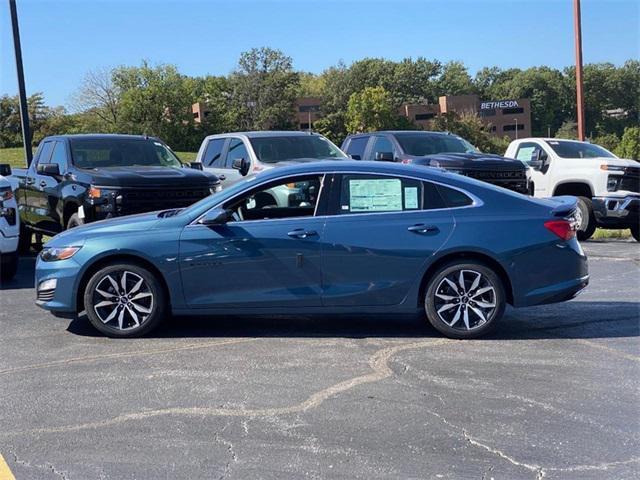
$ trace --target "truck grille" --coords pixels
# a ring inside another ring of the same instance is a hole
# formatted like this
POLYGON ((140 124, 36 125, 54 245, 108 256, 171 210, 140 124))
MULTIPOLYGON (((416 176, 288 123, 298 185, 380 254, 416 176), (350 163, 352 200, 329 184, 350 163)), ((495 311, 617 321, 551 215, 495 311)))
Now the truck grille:
POLYGON ((119 206, 119 213, 123 215, 130 214, 147 212, 171 208, 181 208, 186 207, 211 194, 209 188, 154 189, 148 189, 140 188, 138 189, 125 189, 121 191, 122 200, 119 206))
POLYGON ((640 193, 640 167, 626 167, 619 186, 618 189, 633 192, 640 193))
POLYGON ((529 194, 528 184, 525 170, 489 171, 470 170, 464 173, 466 176, 514 191, 525 194, 529 194))

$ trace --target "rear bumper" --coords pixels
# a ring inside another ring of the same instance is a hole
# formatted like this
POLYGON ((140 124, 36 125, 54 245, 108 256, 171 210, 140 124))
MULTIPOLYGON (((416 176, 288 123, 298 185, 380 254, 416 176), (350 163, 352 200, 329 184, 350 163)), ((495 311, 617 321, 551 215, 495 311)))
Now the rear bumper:
POLYGON ((627 227, 640 221, 639 210, 640 212, 640 195, 635 195, 617 196, 595 197, 592 200, 594 215, 597 223, 602 226, 615 227, 627 227))
POLYGON ((574 298, 584 290, 589 285, 589 275, 566 281, 534 290, 530 292, 519 306, 530 306, 554 303, 562 302, 570 300, 574 298))

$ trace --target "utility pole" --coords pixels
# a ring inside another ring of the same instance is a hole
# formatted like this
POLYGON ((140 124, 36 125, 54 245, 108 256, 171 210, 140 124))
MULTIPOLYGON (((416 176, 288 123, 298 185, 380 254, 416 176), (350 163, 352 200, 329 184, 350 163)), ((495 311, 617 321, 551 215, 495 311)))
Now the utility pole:
POLYGON ((17 14, 16 4, 15 0, 9 0, 13 37, 19 94, 20 111, 25 157, 28 168, 32 160, 31 139, 26 92, 24 78, 22 56, 17 14))
POLYGON ((584 105, 583 82, 583 70, 581 28, 581 13, 580 0, 574 0, 574 20, 575 42, 576 68, 576 90, 577 112, 578 138, 581 142, 585 140, 585 124, 584 105))
POLYGON ((515 138, 517 141, 518 137, 518 119, 516 118, 514 118, 515 122, 515 138))

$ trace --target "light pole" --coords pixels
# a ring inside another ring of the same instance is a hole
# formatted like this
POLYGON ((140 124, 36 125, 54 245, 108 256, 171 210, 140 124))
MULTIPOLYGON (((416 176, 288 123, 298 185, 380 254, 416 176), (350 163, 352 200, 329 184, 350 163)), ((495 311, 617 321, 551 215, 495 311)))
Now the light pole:
POLYGON ((583 82, 583 70, 581 31, 581 13, 580 0, 574 0, 574 19, 575 41, 576 69, 576 90, 577 112, 578 134, 578 138, 581 142, 585 140, 585 124, 584 105, 583 82))
POLYGON ((517 141, 518 137, 518 119, 516 118, 514 118, 515 122, 515 138, 517 141))
POLYGON ((19 94, 20 113, 24 147, 26 163, 28 168, 32 162, 31 140, 31 135, 29 121, 26 92, 24 78, 22 57, 16 6, 15 0, 9 0, 10 13, 12 26, 16 65, 19 94))

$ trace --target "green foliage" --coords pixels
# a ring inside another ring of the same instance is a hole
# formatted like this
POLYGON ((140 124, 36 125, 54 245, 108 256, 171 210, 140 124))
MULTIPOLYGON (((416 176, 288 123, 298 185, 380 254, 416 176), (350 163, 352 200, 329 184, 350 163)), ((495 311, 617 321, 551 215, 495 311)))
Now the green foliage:
POLYGON ((437 82, 438 95, 463 95, 476 93, 476 88, 465 66, 462 62, 450 62, 443 66, 442 72, 437 82))
POLYGON ((12 148, 0 148, 0 164, 8 164, 14 167, 25 168, 26 164, 25 156, 23 147, 14 147, 12 148))
POLYGON ((601 146, 612 152, 614 152, 618 146, 620 142, 620 138, 614 133, 609 133, 611 134, 606 134, 595 137, 592 141, 593 143, 601 146))
POLYGON ((577 123, 572 120, 566 120, 561 126, 555 133, 555 138, 568 139, 572 139, 574 140, 578 138, 577 129, 577 123))
POLYGON ((396 115, 393 110, 391 98, 389 94, 382 86, 378 87, 367 87, 360 92, 353 93, 350 97, 348 104, 346 115, 346 125, 348 133, 356 133, 391 129, 395 124, 396 115))
POLYGON ((618 157, 629 159, 640 160, 640 127, 629 127, 624 130, 619 146, 616 148, 615 153, 618 157))

